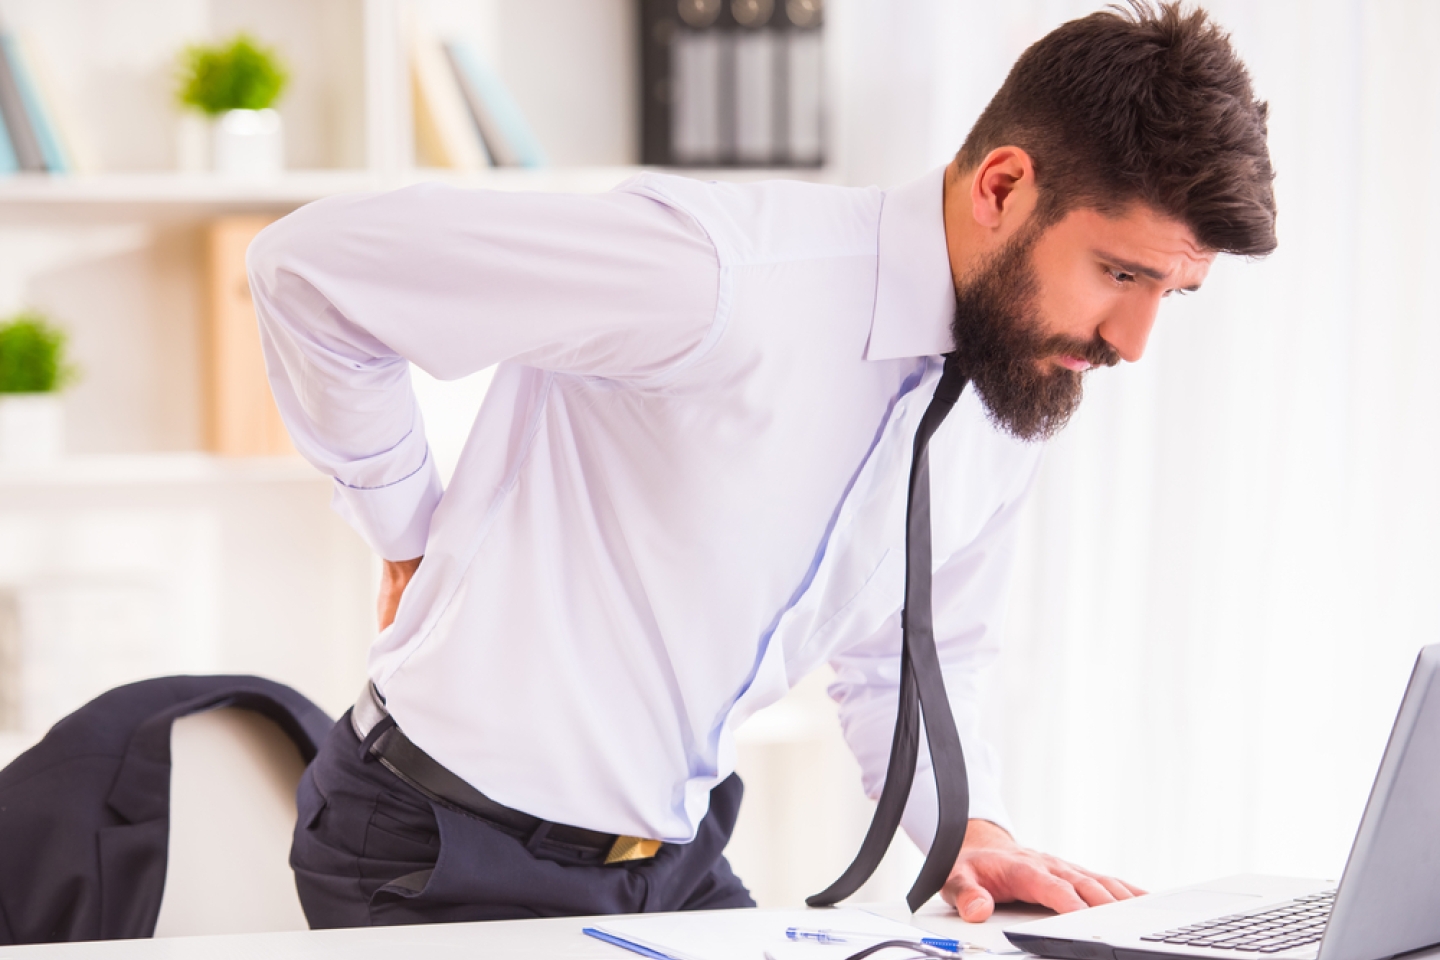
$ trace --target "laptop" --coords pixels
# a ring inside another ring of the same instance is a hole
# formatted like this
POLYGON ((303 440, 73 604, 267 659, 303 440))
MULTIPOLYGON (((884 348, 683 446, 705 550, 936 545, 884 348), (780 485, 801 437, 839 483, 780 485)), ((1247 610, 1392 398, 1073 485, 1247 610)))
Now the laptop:
POLYGON ((1149 960, 1178 957, 1217 960, 1376 960, 1440 944, 1440 643, 1421 649, 1340 882, 1242 875, 1025 923, 1004 930, 1008 940, 1024 951, 1041 956, 1079 960, 1149 960))

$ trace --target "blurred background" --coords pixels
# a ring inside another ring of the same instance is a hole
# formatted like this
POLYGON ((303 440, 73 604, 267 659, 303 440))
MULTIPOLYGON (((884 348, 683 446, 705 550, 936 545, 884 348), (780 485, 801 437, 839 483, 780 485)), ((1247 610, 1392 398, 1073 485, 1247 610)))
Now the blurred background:
MULTIPOLYGON (((243 245, 264 223, 322 195, 437 178, 480 188, 606 190, 648 163, 717 178, 797 177, 839 184, 892 186, 947 162, 1020 51, 1056 25, 1101 5, 1066 0, 322 0, 0 0, 0 108, 11 150, 0 149, 0 321, 64 332, 63 375, 42 405, 0 402, 0 759, 9 758, 86 699, 126 680, 172 672, 255 672, 292 684, 338 715, 359 690, 372 629, 376 561, 328 507, 329 483, 290 453, 268 407, 243 277, 243 245), (285 81, 232 103, 194 79, 198 55, 285 81), (237 61, 231 40, 243 33, 263 57, 237 61)), ((1022 842, 1153 888, 1248 870, 1337 878, 1418 646, 1440 640, 1440 392, 1430 368, 1440 356, 1440 295, 1426 279, 1440 252, 1440 5, 1424 0, 1215 0, 1204 5, 1231 34, 1270 110, 1281 249, 1263 262, 1220 261, 1200 295, 1168 300, 1144 362, 1093 376, 1082 412, 1050 449, 1025 525, 1003 660, 993 676, 987 716, 1005 764, 1012 823, 1022 842)), ((763 905, 793 904, 826 884, 853 853, 870 815, 819 676, 746 725, 740 759, 749 792, 732 859, 763 905)), ((451 468, 488 376, 441 384, 416 373, 437 460, 451 468)), ((892 900, 907 888, 919 856, 903 837, 863 897, 892 900)), ((0 387, 1 402, 43 391, 0 387)))

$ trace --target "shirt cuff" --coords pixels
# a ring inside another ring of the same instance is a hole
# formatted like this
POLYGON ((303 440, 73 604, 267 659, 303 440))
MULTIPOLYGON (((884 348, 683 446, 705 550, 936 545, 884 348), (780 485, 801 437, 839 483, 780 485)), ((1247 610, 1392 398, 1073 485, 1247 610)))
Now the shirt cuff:
MULTIPOLYGON (((917 771, 901 822, 906 833, 923 853, 928 853, 933 840, 938 820, 938 804, 933 776, 928 768, 917 771)), ((978 769, 975 763, 967 761, 967 774, 970 782, 969 819, 983 819, 994 823, 1014 836, 1009 816, 999 792, 999 778, 992 773, 988 775, 978 769)))
POLYGON ((444 492, 434 461, 427 447, 421 466, 405 477, 392 483, 374 487, 355 487, 335 480, 331 507, 354 528, 374 551, 386 560, 398 561, 418 558, 425 553, 430 520, 444 492))

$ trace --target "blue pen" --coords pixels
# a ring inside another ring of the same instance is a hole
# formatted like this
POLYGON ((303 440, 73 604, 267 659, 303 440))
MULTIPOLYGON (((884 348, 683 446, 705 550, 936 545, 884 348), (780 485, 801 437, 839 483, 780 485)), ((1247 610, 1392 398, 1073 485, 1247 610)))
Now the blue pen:
POLYGON ((928 946, 954 953, 959 953, 973 946, 966 942, 951 938, 924 937, 920 942, 928 946))
POLYGON ((827 929, 820 929, 816 930, 790 927, 786 929, 786 938, 794 941, 806 941, 820 943, 843 943, 848 942, 845 936, 841 936, 835 931, 827 929))
MULTIPOLYGON (((818 943, 847 943, 852 938, 861 938, 873 940, 886 939, 887 935, 872 933, 841 931, 830 929, 813 929, 790 927, 786 931, 787 938, 796 941, 806 941, 818 943)), ((958 939, 931 937, 921 937, 918 942, 930 947, 955 953, 960 953, 971 945, 958 939)))
POLYGON ((644 945, 623 938, 599 929, 591 927, 584 927, 581 933, 631 951, 653 960, 677 960, 669 955, 644 945))

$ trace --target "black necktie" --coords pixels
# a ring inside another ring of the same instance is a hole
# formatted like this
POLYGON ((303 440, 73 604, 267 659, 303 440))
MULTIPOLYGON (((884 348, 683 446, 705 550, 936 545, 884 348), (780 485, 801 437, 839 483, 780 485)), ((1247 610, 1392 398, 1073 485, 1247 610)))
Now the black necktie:
POLYGON ((913 912, 942 888, 958 856, 968 824, 968 782, 961 744, 945 690, 934 640, 931 594, 931 538, 928 442, 955 404, 967 382, 953 356, 947 354, 940 382, 915 434, 907 505, 905 605, 902 614, 902 645, 897 717, 884 787, 869 830, 854 861, 831 887, 805 901, 812 907, 829 906, 852 894, 870 877, 884 855, 901 820, 914 778, 921 711, 931 756, 938 798, 938 820, 934 841, 906 901, 913 912))

